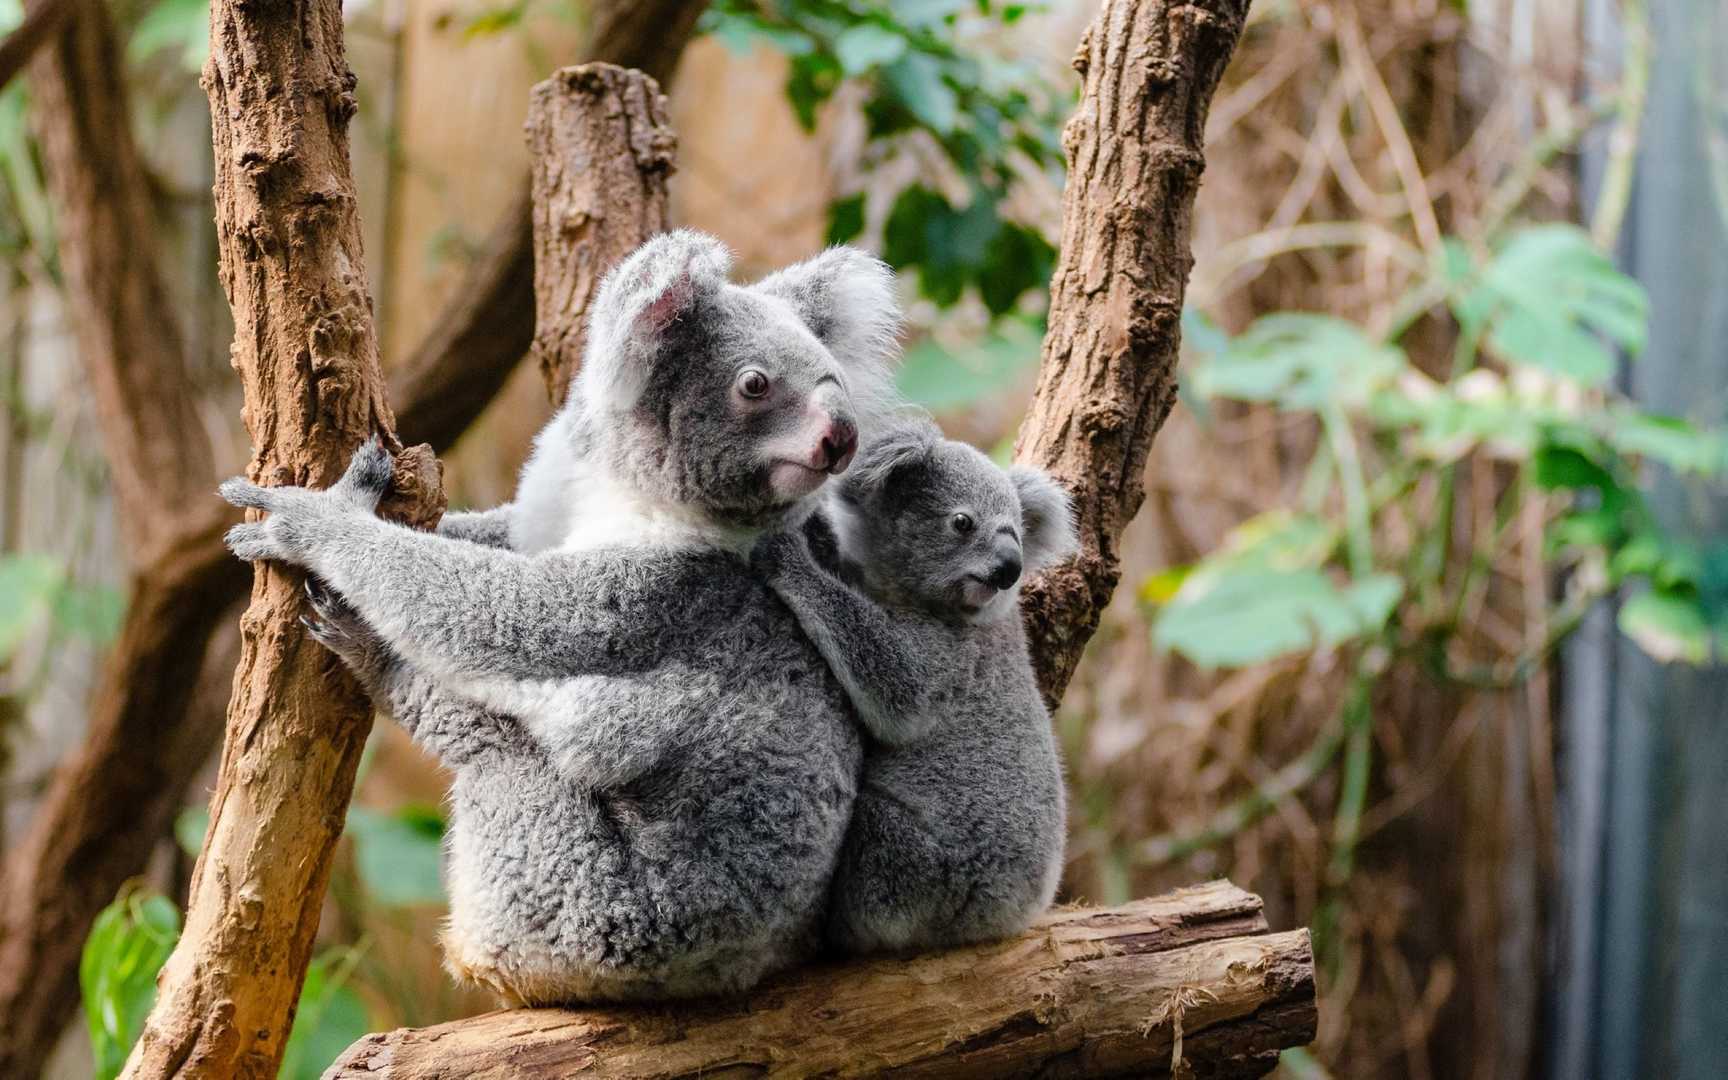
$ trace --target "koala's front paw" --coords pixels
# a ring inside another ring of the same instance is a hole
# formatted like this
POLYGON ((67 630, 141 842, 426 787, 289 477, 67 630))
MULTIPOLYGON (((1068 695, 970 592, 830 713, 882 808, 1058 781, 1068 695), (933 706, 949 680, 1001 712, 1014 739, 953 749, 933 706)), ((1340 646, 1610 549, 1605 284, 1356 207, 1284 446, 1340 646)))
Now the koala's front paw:
POLYGON ((238 476, 221 484, 219 494, 234 506, 263 510, 271 516, 262 521, 245 523, 231 528, 225 538, 228 547, 239 557, 248 561, 273 560, 305 565, 318 520, 345 514, 372 514, 391 481, 392 459, 376 437, 360 446, 340 480, 329 489, 317 490, 292 486, 265 488, 238 476))
POLYGON ((388 667, 392 655, 388 647, 374 629, 337 593, 315 577, 309 575, 304 587, 311 614, 303 616, 300 621, 311 636, 340 657, 358 675, 369 684, 388 667))

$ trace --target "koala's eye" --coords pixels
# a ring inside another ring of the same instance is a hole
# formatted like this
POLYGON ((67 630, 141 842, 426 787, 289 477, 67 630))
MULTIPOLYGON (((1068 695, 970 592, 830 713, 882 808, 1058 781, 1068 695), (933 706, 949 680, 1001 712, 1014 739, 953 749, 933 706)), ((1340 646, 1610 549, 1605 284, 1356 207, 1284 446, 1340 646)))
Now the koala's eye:
POLYGON ((976 529, 976 523, 970 515, 963 512, 953 514, 949 522, 956 533, 963 535, 969 535, 976 529))
POLYGON ((771 384, 769 377, 761 371, 756 369, 747 369, 738 376, 736 385, 739 392, 744 398, 757 399, 764 397, 769 391, 771 384))

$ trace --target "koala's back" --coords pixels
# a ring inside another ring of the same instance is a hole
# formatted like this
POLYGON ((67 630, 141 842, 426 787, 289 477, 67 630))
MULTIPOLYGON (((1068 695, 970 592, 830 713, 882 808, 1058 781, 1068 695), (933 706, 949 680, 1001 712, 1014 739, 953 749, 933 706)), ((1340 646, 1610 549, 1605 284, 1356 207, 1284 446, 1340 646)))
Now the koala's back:
POLYGON ((450 963, 457 973, 491 986, 508 999, 528 1003, 701 995, 740 989, 814 948, 827 886, 856 792, 861 748, 842 693, 784 606, 735 559, 707 552, 715 571, 690 601, 686 620, 666 630, 666 656, 651 669, 610 680, 596 676, 595 707, 618 709, 671 736, 672 747, 651 772, 610 788, 578 786, 536 745, 490 756, 459 769, 452 791, 450 963))
POLYGON ((931 698, 943 717, 924 738, 900 747, 873 745, 867 753, 862 782, 836 880, 829 933, 842 948, 860 952, 986 940, 1015 932, 1051 902, 1060 878, 1065 832, 1065 796, 1060 760, 1050 722, 1031 673, 1017 617, 999 625, 979 627, 967 650, 969 664, 955 666, 953 683, 931 698))

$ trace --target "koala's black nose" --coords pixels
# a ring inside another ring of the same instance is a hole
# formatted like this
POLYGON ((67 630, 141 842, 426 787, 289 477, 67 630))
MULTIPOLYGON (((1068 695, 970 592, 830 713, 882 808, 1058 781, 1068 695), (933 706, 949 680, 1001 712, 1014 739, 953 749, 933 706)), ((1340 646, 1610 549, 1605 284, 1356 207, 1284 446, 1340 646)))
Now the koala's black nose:
POLYGON ((857 429, 852 421, 843 417, 836 417, 831 420, 827 431, 821 439, 820 449, 824 470, 833 473, 842 473, 850 463, 857 449, 857 429))
POLYGON ((1012 587, 1019 579, 1022 571, 1022 562, 1018 556, 1001 556, 986 579, 988 584, 999 590, 1005 590, 1012 587))

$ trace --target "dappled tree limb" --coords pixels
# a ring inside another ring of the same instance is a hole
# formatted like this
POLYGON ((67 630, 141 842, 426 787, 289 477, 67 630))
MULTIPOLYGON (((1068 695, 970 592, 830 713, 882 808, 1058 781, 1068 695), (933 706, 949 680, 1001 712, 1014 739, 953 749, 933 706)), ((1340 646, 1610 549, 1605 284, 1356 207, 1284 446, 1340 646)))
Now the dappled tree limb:
POLYGON ((904 958, 886 958, 798 970, 773 980, 739 1003, 502 1011, 433 1027, 372 1034, 349 1048, 325 1074, 328 1080, 509 1076, 521 1080, 579 1075, 657 1080, 706 1076, 811 1075, 969 1078, 1058 1077, 1262 1076, 1276 1064, 1278 1050, 1311 1042, 1318 1021, 1308 932, 1268 933, 1259 899, 1226 882, 1216 882, 1116 908, 1055 910, 1025 934, 1007 941, 904 958))
POLYGON ((77 960, 91 921, 125 880, 137 874, 212 744, 208 728, 180 731, 207 640, 248 574, 221 554, 220 537, 230 518, 211 498, 214 451, 197 411, 181 325, 158 265, 159 245, 141 155, 132 137, 121 50, 107 7, 98 0, 59 0, 68 17, 30 70, 31 117, 56 218, 70 319, 97 416, 121 525, 130 597, 126 616, 91 697, 87 738, 57 769, 48 790, 0 871, 0 1076, 35 1076, 77 1003, 77 960))
MULTIPOLYGON (((213 120, 216 218, 222 282, 235 318, 232 358, 244 392, 243 414, 255 451, 248 475, 262 483, 325 486, 337 479, 354 447, 375 432, 397 451, 373 325, 346 129, 355 109, 354 78, 345 60, 341 4, 332 0, 285 6, 218 0, 211 5, 211 55, 203 73, 213 120)), ((193 875, 185 929, 158 980, 158 1000, 126 1065, 126 1076, 273 1077, 280 1062, 310 953, 333 855, 372 712, 352 678, 302 631, 301 575, 281 566, 259 564, 242 630, 242 649, 206 841, 193 875)), ((427 448, 398 457, 396 513, 410 524, 433 524, 443 507, 438 465, 427 448)))
POLYGON ((1050 705, 1058 703, 1120 577, 1118 542, 1143 501, 1143 478, 1151 442, 1174 402, 1181 312, 1190 268, 1192 211, 1203 165, 1202 140, 1209 105, 1245 24, 1249 0, 1108 0, 1082 39, 1073 63, 1084 79, 1079 106, 1063 132, 1068 167, 1060 251, 1054 275, 1038 385, 1016 442, 1015 460, 1047 469, 1073 494, 1083 554, 1028 584, 1023 609, 1041 686, 1050 705))
POLYGON ((0 89, 4 89, 24 68, 39 50, 44 47, 60 28, 63 21, 78 5, 72 0, 33 0, 25 8, 22 21, 0 41, 0 89))
MULTIPOLYGON (((438 449, 453 442, 482 412, 531 348, 535 330, 534 248, 530 183, 525 176, 520 192, 505 209, 457 291, 454 303, 426 334, 401 367, 402 375, 392 383, 392 400, 398 404, 400 427, 407 438, 426 441, 438 449)), ((708 0, 597 0, 589 6, 588 59, 639 70, 666 88, 708 0)))

